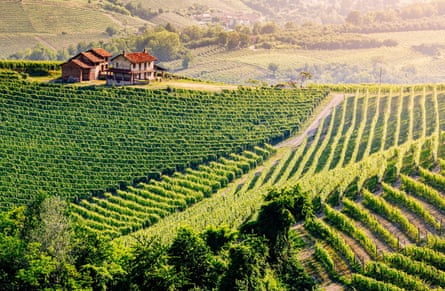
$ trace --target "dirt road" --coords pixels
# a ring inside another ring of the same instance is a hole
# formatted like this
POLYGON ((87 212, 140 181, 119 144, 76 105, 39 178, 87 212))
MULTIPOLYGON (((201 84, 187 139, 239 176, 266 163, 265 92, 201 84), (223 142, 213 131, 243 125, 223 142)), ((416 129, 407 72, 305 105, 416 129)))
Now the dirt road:
POLYGON ((321 120, 326 117, 331 113, 333 108, 340 104, 344 99, 344 94, 333 93, 330 98, 331 99, 327 106, 318 114, 312 122, 303 133, 290 138, 280 143, 275 146, 276 148, 289 147, 296 147, 300 145, 306 136, 314 135, 319 125, 321 120))

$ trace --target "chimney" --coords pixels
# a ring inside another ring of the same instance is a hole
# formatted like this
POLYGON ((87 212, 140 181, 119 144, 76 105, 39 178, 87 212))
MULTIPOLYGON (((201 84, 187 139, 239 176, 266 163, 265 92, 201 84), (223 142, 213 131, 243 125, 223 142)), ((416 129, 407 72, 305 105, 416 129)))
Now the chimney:
POLYGON ((146 48, 144 48, 143 53, 146 53, 146 48))
POLYGON ((122 53, 125 57, 125 50, 123 50, 122 53))

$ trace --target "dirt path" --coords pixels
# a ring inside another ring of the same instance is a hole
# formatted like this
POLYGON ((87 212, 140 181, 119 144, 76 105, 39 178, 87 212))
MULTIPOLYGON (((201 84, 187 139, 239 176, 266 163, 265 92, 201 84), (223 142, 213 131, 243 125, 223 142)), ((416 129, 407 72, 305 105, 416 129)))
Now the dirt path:
POLYGON ((397 238, 399 239, 399 243, 404 247, 406 245, 411 243, 411 242, 410 238, 395 225, 391 222, 389 221, 385 218, 375 213, 372 213, 373 217, 378 220, 378 222, 397 238))
POLYGON ((333 93, 330 101, 321 112, 318 113, 311 123, 305 130, 305 131, 298 135, 290 138, 280 143, 275 146, 276 148, 287 147, 285 146, 292 147, 296 147, 300 145, 305 137, 308 136, 314 135, 322 119, 327 117, 331 113, 333 108, 339 105, 344 99, 345 95, 337 93, 333 93))
MULTIPOLYGON (((424 200, 420 199, 417 197, 411 195, 411 197, 424 207, 424 209, 428 211, 437 221, 442 223, 445 222, 445 216, 438 208, 433 205, 429 203, 424 200)), ((432 231, 430 230, 431 233, 438 235, 437 231, 432 231)))
POLYGON ((373 232, 365 225, 362 222, 354 220, 354 224, 355 223, 357 228, 362 230, 375 244, 377 249, 377 253, 380 253, 381 251, 386 252, 390 252, 395 251, 390 247, 379 237, 373 232))
POLYGON ((366 252, 365 248, 361 245, 361 243, 350 236, 344 232, 337 229, 336 230, 337 232, 340 236, 352 250, 356 256, 357 256, 361 263, 365 262, 365 263, 370 261, 372 259, 370 255, 366 252))

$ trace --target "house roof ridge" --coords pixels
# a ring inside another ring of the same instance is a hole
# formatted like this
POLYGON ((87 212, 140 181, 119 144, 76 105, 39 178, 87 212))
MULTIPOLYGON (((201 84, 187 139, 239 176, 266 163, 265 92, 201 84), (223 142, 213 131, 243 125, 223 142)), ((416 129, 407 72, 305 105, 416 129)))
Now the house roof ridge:
POLYGON ((120 54, 113 58, 113 60, 118 57, 121 56, 122 56, 127 59, 127 60, 133 64, 143 63, 148 62, 155 61, 158 59, 157 58, 153 56, 144 50, 145 51, 139 52, 135 52, 127 53, 124 51, 120 54))

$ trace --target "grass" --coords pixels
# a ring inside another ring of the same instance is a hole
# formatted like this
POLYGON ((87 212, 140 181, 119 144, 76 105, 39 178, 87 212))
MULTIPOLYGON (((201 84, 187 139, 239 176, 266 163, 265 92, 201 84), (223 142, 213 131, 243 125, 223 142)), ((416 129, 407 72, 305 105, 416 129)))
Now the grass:
MULTIPOLYGON (((181 10, 187 11, 188 8, 193 6, 197 4, 198 2, 194 0, 182 0, 184 1, 167 0, 162 1, 150 0, 140 1, 128 0, 121 1, 125 3, 132 2, 140 2, 143 8, 155 10, 159 9, 168 10, 172 10, 176 11, 181 10)), ((238 0, 223 1, 213 0, 206 0, 202 1, 199 1, 199 5, 212 8, 216 10, 220 10, 234 12, 245 11, 250 12, 252 11, 248 6, 244 5, 242 1, 238 0)))
POLYGON ((23 50, 32 48, 39 44, 52 49, 58 49, 66 48, 71 45, 75 46, 80 42, 105 41, 109 38, 105 31, 108 26, 115 27, 124 34, 137 32, 140 27, 153 24, 138 18, 123 15, 103 10, 96 0, 89 4, 87 0, 60 1, 52 0, 35 0, 11 1, 0 1, 0 9, 2 12, 2 16, 0 20, 0 58, 6 58, 12 54, 23 50))
POLYGON ((110 18, 105 16, 104 13, 98 10, 87 7, 78 7, 73 5, 69 5, 69 2, 61 2, 64 3, 49 1, 39 1, 39 3, 30 3, 23 6, 25 12, 28 16, 34 28, 37 32, 54 33, 59 34, 63 32, 66 33, 75 33, 81 31, 85 33, 92 32, 105 31, 107 26, 116 25, 110 18))

